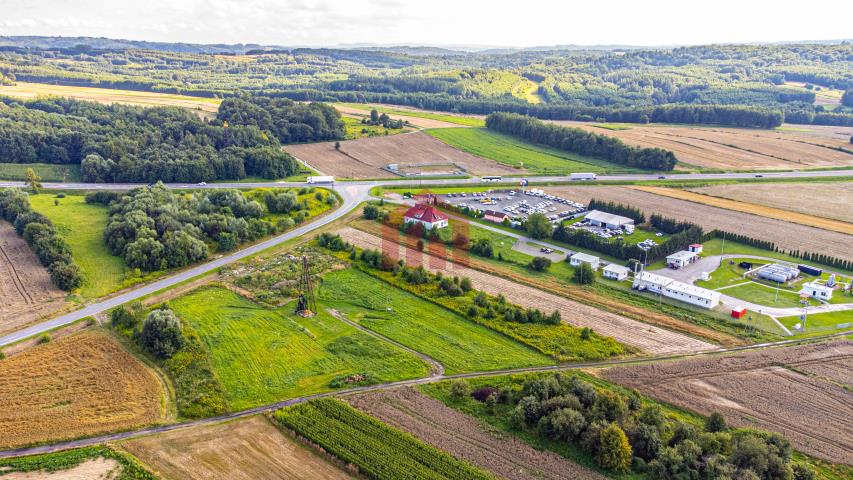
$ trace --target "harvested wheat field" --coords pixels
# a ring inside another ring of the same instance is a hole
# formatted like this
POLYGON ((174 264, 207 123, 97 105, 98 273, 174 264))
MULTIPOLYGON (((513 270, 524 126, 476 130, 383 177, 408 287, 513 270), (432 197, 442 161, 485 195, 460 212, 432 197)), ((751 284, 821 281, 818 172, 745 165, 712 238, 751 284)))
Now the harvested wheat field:
POLYGON ((0 334, 20 328, 63 306, 65 294, 53 285, 49 274, 23 239, 17 235, 13 227, 7 222, 0 220, 0 334))
POLYGON ((466 276, 470 278, 475 289, 481 290, 493 295, 503 294, 510 302, 529 308, 534 307, 544 311, 559 310, 564 321, 577 327, 591 327, 597 334, 612 337, 621 343, 635 347, 647 353, 656 355, 689 352, 714 349, 715 345, 684 335, 608 312, 546 292, 479 271, 448 260, 419 252, 350 227, 345 227, 337 232, 347 241, 361 248, 380 248, 394 258, 403 258, 408 265, 422 265, 431 272, 440 271, 451 276, 466 276))
POLYGON ((348 403, 390 425, 404 431, 429 444, 504 479, 511 480, 541 479, 545 480, 572 479, 602 479, 607 478, 574 463, 552 452, 537 450, 517 438, 495 432, 471 417, 453 409, 409 387, 401 389, 364 394, 346 398, 348 403))
POLYGON ((627 125, 625 129, 610 129, 583 122, 555 122, 564 125, 578 128, 599 134, 616 137, 631 145, 663 148, 674 152, 678 160, 687 164, 704 168, 733 170, 744 169, 802 169, 824 167, 853 166, 853 157, 849 139, 853 132, 853 127, 825 127, 798 125, 787 125, 775 130, 732 128, 709 126, 627 125))
POLYGON ((44 441, 55 441, 129 429, 157 423, 165 419, 166 394, 157 374, 128 352, 105 332, 89 330, 35 347, 0 361, 0 425, 0 449, 44 441))
MULTIPOLYGON (((402 120, 420 128, 453 128, 458 127, 461 125, 434 119, 390 113, 389 118, 402 120)), ((344 115, 357 118, 369 117, 371 111, 340 104, 334 104, 334 108, 344 115)), ((400 109, 398 106, 393 108, 400 109)))
POLYGON ((763 239, 773 242, 782 249, 820 253, 835 257, 853 259, 853 236, 783 221, 667 197, 626 187, 562 187, 548 188, 547 193, 556 194, 587 204, 592 197, 601 200, 610 200, 634 206, 640 209, 648 216, 654 212, 699 224, 706 232, 716 229, 763 239))
MULTIPOLYGON (((396 178, 396 175, 381 168, 390 164, 397 164, 401 170, 415 170, 422 165, 446 165, 446 173, 462 169, 473 175, 488 174, 506 175, 523 173, 516 169, 457 150, 423 132, 414 132, 390 136, 366 138, 341 142, 339 151, 334 148, 335 142, 327 142, 287 146, 285 150, 324 174, 345 178, 396 178)), ((430 175, 435 168, 429 167, 430 175)))
POLYGON ((163 479, 197 479, 201 480, 220 479, 240 480, 263 479, 297 480, 304 479, 333 480, 354 478, 349 474, 338 468, 311 450, 284 435, 264 417, 257 416, 233 422, 181 429, 162 434, 144 437, 123 443, 123 447, 142 461, 163 479))
POLYGON ((87 460, 73 467, 64 470, 52 471, 43 470, 28 472, 17 472, 4 476, 0 473, 3 478, 9 480, 107 480, 119 478, 121 474, 122 467, 116 460, 99 457, 99 458, 87 460))
MULTIPOLYGON (((853 224, 801 213, 794 212, 772 207, 757 205, 751 203, 710 196, 680 189, 648 186, 634 186, 629 188, 668 197, 721 208, 799 224, 842 233, 853 235, 853 224)), ((816 202, 804 202, 815 206, 816 202)))
POLYGON ((740 427, 755 427, 777 432, 787 436, 798 450, 832 462, 853 465, 853 421, 853 394, 838 384, 842 380, 849 380, 849 372, 853 366, 853 342, 846 340, 832 342, 762 350, 740 354, 609 369, 602 372, 604 377, 624 386, 637 388, 642 392, 669 403, 696 411, 704 415, 717 411, 724 414, 730 423, 740 427), (820 373, 810 373, 811 368, 821 369, 826 365, 833 366, 820 373))
POLYGON ((177 106, 211 114, 215 114, 218 110, 220 99, 151 92, 88 87, 54 85, 35 83, 18 82, 11 86, 0 86, 0 95, 8 96, 25 99, 33 99, 43 96, 53 96, 66 97, 106 104, 111 104, 115 103, 140 106, 177 106))
POLYGON ((689 191, 711 196, 787 210, 804 214, 853 223, 853 183, 847 182, 829 182, 827 183, 812 183, 790 184, 783 183, 771 184, 766 183, 717 185, 688 189, 689 191))

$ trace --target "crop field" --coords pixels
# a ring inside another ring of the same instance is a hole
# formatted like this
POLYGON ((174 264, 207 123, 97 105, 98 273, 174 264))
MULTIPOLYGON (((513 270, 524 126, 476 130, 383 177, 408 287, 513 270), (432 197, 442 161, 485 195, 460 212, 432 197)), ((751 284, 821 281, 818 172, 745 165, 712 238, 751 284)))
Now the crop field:
POLYGON ((0 449, 44 441, 55 441, 145 426, 165 420, 166 396, 162 383, 156 374, 105 333, 91 330, 42 344, 0 361, 0 430, 0 449))
POLYGON ((565 174, 578 171, 602 172, 609 170, 628 170, 627 168, 592 158, 586 157, 528 143, 510 136, 491 131, 485 128, 454 128, 430 130, 426 133, 459 150, 517 169, 523 169, 533 174, 565 174))
POLYGON ((624 386, 638 389, 643 393, 669 403, 707 415, 715 411, 723 413, 731 424, 741 427, 755 427, 777 432, 786 436, 797 450, 832 462, 853 465, 853 425, 849 420, 853 412, 849 391, 842 386, 850 381, 849 366, 853 358, 853 341, 844 340, 832 342, 762 350, 722 357, 690 359, 659 364, 612 368, 601 372, 606 378, 624 386))
POLYGON ((798 213, 772 207, 757 205, 751 203, 710 196, 689 191, 670 188, 647 186, 634 186, 630 188, 659 195, 706 205, 780 220, 837 232, 853 235, 853 224, 814 216, 809 214, 798 213))
POLYGON ((63 306, 65 294, 54 286, 48 273, 22 237, 18 236, 11 224, 0 219, 0 334, 22 327, 43 316, 63 306))
POLYGON ((86 204, 84 195, 69 195, 60 199, 51 194, 30 195, 30 201, 34 210, 47 216, 56 226, 60 234, 69 244, 75 261, 82 270, 84 282, 79 293, 86 298, 97 298, 122 288, 125 274, 128 270, 123 259, 110 253, 103 237, 108 217, 108 208, 98 204, 86 204), (53 204, 56 199, 60 205, 53 204))
POLYGON ((483 480, 495 478, 489 474, 442 451, 428 445, 408 434, 395 429, 337 400, 321 399, 289 407, 276 412, 273 417, 286 427, 305 437, 342 461, 355 465, 364 477, 376 480, 394 480, 403 478, 444 479, 453 480, 458 479, 483 480))
POLYGON ((643 125, 631 124, 619 129, 603 128, 594 124, 561 121, 556 123, 618 138, 628 144, 643 147, 657 147, 673 151, 680 162, 704 169, 749 170, 800 169, 851 166, 853 162, 849 140, 853 132, 853 127, 838 127, 797 125, 793 128, 785 127, 775 130, 747 129, 703 126, 643 125))
POLYGON ((43 454, 0 459, 0 477, 16 480, 151 480, 157 480, 141 463, 126 453, 106 446, 98 445, 43 454))
POLYGON ((394 178, 398 176, 381 168, 390 164, 398 164, 401 170, 406 169, 415 170, 425 164, 432 165, 445 165, 445 171, 451 173, 462 168, 471 174, 490 174, 505 175, 523 172, 513 168, 457 150, 423 132, 415 132, 407 134, 382 137, 366 138, 342 142, 339 151, 334 148, 334 142, 326 142, 288 146, 284 149, 317 170, 325 174, 343 178, 394 178))
POLYGON ((315 317, 307 319, 291 314, 290 306, 279 309, 264 308, 228 290, 218 287, 203 287, 168 303, 182 320, 190 323, 209 352, 214 372, 225 388, 228 405, 232 410, 244 409, 292 397, 332 390, 331 382, 336 378, 362 374, 378 382, 384 382, 426 376, 429 367, 414 356, 357 330, 322 311, 315 317))
POLYGON ((11 86, 0 86, 0 95, 8 96, 25 99, 33 99, 43 96, 53 96, 66 97, 106 104, 111 104, 115 103, 142 106, 176 106, 199 111, 201 115, 211 116, 218 110, 220 99, 151 92, 72 86, 54 85, 38 83, 17 82, 11 86))
POLYGON ((532 478, 547 480, 568 479, 602 479, 606 477, 574 463, 552 452, 538 450, 512 436, 500 435, 474 418, 447 406, 443 403, 425 395, 412 388, 398 389, 348 397, 348 403, 378 419, 458 458, 466 461, 501 478, 512 480, 524 480, 532 478))
POLYGON ((804 91, 812 91, 815 95, 815 105, 836 106, 840 104, 844 91, 842 90, 821 86, 817 86, 810 90, 806 88, 806 82, 801 82, 787 81, 783 84, 787 87, 804 91))
POLYGON ((177 430, 162 434, 143 437, 122 443, 122 447, 141 460, 164 479, 196 479, 200 480, 217 479, 249 480, 253 479, 298 480, 308 478, 322 480, 341 480, 354 478, 308 448, 289 438, 262 416, 257 416, 236 421, 177 430))
POLYGON ((402 258, 411 266, 421 263, 425 268, 433 272, 440 271, 449 276, 466 276, 470 278, 475 289, 494 295, 502 294, 511 302, 528 308, 532 307, 548 312, 559 309, 563 321, 577 327, 589 327, 600 335, 611 337, 621 343, 635 347, 649 354, 661 354, 714 349, 714 345, 697 339, 618 315, 544 291, 495 276, 437 257, 394 244, 368 233, 346 227, 339 232, 344 239, 360 248, 380 248, 393 257, 402 258))
POLYGON ((15 180, 22 181, 26 179, 26 172, 28 168, 33 168, 35 172, 39 175, 44 182, 76 182, 81 180, 79 165, 60 165, 41 163, 27 163, 23 164, 11 163, 0 163, 0 179, 7 180, 15 180))
POLYGON ((485 126, 484 117, 475 115, 466 115, 443 112, 424 110, 401 106, 393 105, 346 103, 332 104, 342 114, 357 116, 367 116, 372 109, 376 109, 380 113, 386 113, 394 119, 400 119, 422 128, 450 128, 462 126, 476 127, 485 126))
POLYGON ((853 224, 853 183, 847 182, 829 182, 825 183, 782 184, 738 184, 707 186, 688 190, 705 195, 790 211, 817 217, 823 217, 853 224))
POLYGON ((663 196, 626 187, 597 186, 579 187, 564 187, 547 188, 548 193, 555 194, 586 204, 592 197, 601 200, 610 200, 634 206, 642 210, 647 216, 652 213, 659 213, 663 215, 697 223, 707 231, 717 229, 773 242, 782 249, 819 253, 853 260, 853 236, 745 213, 663 196))
POLYGON ((318 291, 318 299, 322 304, 331 306, 347 314, 351 320, 429 356, 443 365, 447 374, 554 364, 553 360, 509 338, 425 300, 391 286, 362 272, 351 268, 331 273, 323 277, 321 286, 318 291))

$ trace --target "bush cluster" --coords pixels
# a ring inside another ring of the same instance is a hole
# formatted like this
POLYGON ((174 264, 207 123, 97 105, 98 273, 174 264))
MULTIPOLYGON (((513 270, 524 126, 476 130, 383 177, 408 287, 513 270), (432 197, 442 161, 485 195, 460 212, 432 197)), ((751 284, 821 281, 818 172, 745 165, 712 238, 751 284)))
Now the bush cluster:
POLYGON ((19 189, 7 189, 0 191, 0 217, 13 224, 18 235, 22 236, 38 258, 41 264, 47 268, 55 285, 62 290, 71 291, 81 286, 83 282, 81 271, 74 261, 68 244, 57 232, 55 227, 49 219, 41 214, 32 210, 27 193, 19 189))

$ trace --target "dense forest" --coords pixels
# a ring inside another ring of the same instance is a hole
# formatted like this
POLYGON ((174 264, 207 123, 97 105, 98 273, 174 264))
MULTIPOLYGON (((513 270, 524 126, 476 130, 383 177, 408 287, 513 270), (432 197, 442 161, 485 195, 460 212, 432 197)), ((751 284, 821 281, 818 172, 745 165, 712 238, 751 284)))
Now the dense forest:
POLYGON ((715 123, 764 128, 778 125, 781 121, 853 126, 853 108, 848 101, 831 104, 815 104, 816 93, 823 90, 842 91, 853 89, 853 44, 717 45, 657 49, 571 50, 511 50, 478 53, 406 49, 238 49, 176 45, 171 50, 164 43, 144 49, 116 42, 94 41, 71 47, 68 40, 16 38, 0 47, 0 75, 21 81, 50 82, 209 96, 228 97, 243 92, 298 100, 372 102, 408 105, 430 109, 486 114, 503 110, 548 119, 696 123, 715 123), (685 110, 684 105, 704 108, 685 110))
POLYGON ((517 136, 534 143, 545 145, 568 152, 601 159, 629 167, 654 170, 672 170, 678 161, 673 152, 658 148, 642 148, 627 145, 617 138, 605 135, 600 135, 580 129, 545 123, 532 117, 509 113, 493 113, 486 118, 486 127, 494 131, 517 136))
POLYGON ((0 96, 0 163, 17 163, 80 164, 83 177, 87 182, 194 182, 223 179, 238 180, 246 177, 283 178, 299 171, 298 162, 279 148, 284 143, 326 140, 343 138, 343 125, 338 113, 328 106, 317 104, 299 104, 289 100, 251 97, 229 99, 217 119, 207 122, 188 110, 176 107, 145 108, 119 105, 107 105, 57 98, 22 101, 0 96))

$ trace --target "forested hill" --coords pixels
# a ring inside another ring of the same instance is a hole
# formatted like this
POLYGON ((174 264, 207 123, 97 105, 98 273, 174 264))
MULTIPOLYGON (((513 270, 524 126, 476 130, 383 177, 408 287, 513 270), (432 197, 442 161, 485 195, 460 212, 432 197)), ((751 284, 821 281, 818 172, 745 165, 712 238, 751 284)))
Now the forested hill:
POLYGON ((42 99, 24 102, 0 96, 0 163, 31 163, 80 164, 84 180, 90 182, 196 182, 222 179, 237 180, 248 177, 275 179, 291 176, 299 170, 298 162, 279 148, 286 143, 343 139, 343 121, 334 109, 322 104, 299 104, 289 100, 245 97, 226 100, 220 117, 208 123, 188 110, 176 107, 145 108, 119 105, 105 105, 60 98, 42 99))
POLYGON ((853 125, 853 107, 839 101, 846 90, 853 90, 853 44, 715 45, 660 49, 591 50, 529 50, 474 53, 397 49, 248 49, 239 54, 209 54, 197 50, 160 51, 154 46, 116 50, 85 49, 47 43, 38 49, 0 48, 0 74, 13 81, 49 82, 208 96, 227 97, 242 92, 300 100, 378 102, 442 110, 484 114, 507 111, 549 119, 652 121, 688 123, 703 122, 760 127, 775 126, 778 118, 788 122, 833 125, 853 125), (692 113, 676 119, 672 112, 692 113), (683 109, 683 105, 704 107, 695 110, 683 109))

